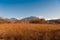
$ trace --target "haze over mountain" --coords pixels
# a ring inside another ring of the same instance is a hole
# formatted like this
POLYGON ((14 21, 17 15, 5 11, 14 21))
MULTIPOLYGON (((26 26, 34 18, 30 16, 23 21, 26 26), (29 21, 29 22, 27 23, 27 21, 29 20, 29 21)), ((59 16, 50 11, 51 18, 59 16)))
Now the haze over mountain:
POLYGON ((46 24, 44 23, 53 24, 60 24, 60 19, 54 19, 46 20, 45 18, 41 18, 34 16, 29 16, 31 17, 26 17, 22 19, 18 20, 20 19, 12 18, 8 19, 10 18, 4 18, 0 17, 0 23, 38 23, 39 24, 43 23, 46 24))
POLYGON ((31 17, 27 17, 20 20, 30 20, 34 19, 38 19, 40 18, 33 16, 29 16, 31 17))

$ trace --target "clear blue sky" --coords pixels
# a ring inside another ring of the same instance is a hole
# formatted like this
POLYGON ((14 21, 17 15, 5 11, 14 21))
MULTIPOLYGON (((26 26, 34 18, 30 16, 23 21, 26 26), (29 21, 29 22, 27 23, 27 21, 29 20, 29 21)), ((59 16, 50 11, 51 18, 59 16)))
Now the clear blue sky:
POLYGON ((0 0, 0 15, 1 17, 10 18, 20 18, 20 19, 25 17, 32 16, 36 16, 41 17, 41 16, 45 18, 60 18, 60 0, 0 0))

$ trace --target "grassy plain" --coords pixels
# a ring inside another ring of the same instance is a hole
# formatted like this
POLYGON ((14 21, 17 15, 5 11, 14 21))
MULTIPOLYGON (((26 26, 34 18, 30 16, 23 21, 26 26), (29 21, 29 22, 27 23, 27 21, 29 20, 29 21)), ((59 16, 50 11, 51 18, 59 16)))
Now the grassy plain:
POLYGON ((58 36, 59 36, 60 36, 60 28, 60 24, 0 24, 0 40, 60 40, 58 36), (58 35, 58 34, 59 34, 59 35, 58 35))

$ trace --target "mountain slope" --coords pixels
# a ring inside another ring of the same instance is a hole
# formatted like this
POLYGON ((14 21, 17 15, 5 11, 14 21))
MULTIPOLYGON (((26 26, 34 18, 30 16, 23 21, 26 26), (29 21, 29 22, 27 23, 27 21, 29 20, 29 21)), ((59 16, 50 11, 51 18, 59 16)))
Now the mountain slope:
POLYGON ((29 16, 31 17, 27 17, 23 19, 20 20, 30 20, 34 19, 38 19, 40 18, 33 16, 29 16))

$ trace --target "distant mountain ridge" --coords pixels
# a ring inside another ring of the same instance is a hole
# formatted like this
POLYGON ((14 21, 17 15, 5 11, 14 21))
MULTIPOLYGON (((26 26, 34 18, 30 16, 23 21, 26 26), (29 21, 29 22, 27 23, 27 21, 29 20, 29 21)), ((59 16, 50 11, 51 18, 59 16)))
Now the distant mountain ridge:
POLYGON ((14 18, 10 18, 10 20, 19 20, 15 18, 14 18))
POLYGON ((51 20, 48 20, 49 22, 54 23, 60 24, 60 19, 55 19, 51 20))
POLYGON ((34 19, 38 19, 40 18, 33 16, 29 16, 31 17, 27 17, 23 19, 20 20, 30 20, 34 19))
POLYGON ((20 20, 19 20, 15 18, 9 18, 11 19, 5 18, 0 17, 0 23, 34 23, 43 24, 41 23, 45 24, 47 23, 48 24, 60 24, 60 19, 58 19, 46 20, 44 18, 34 17, 36 16, 32 16, 24 18, 20 20))

